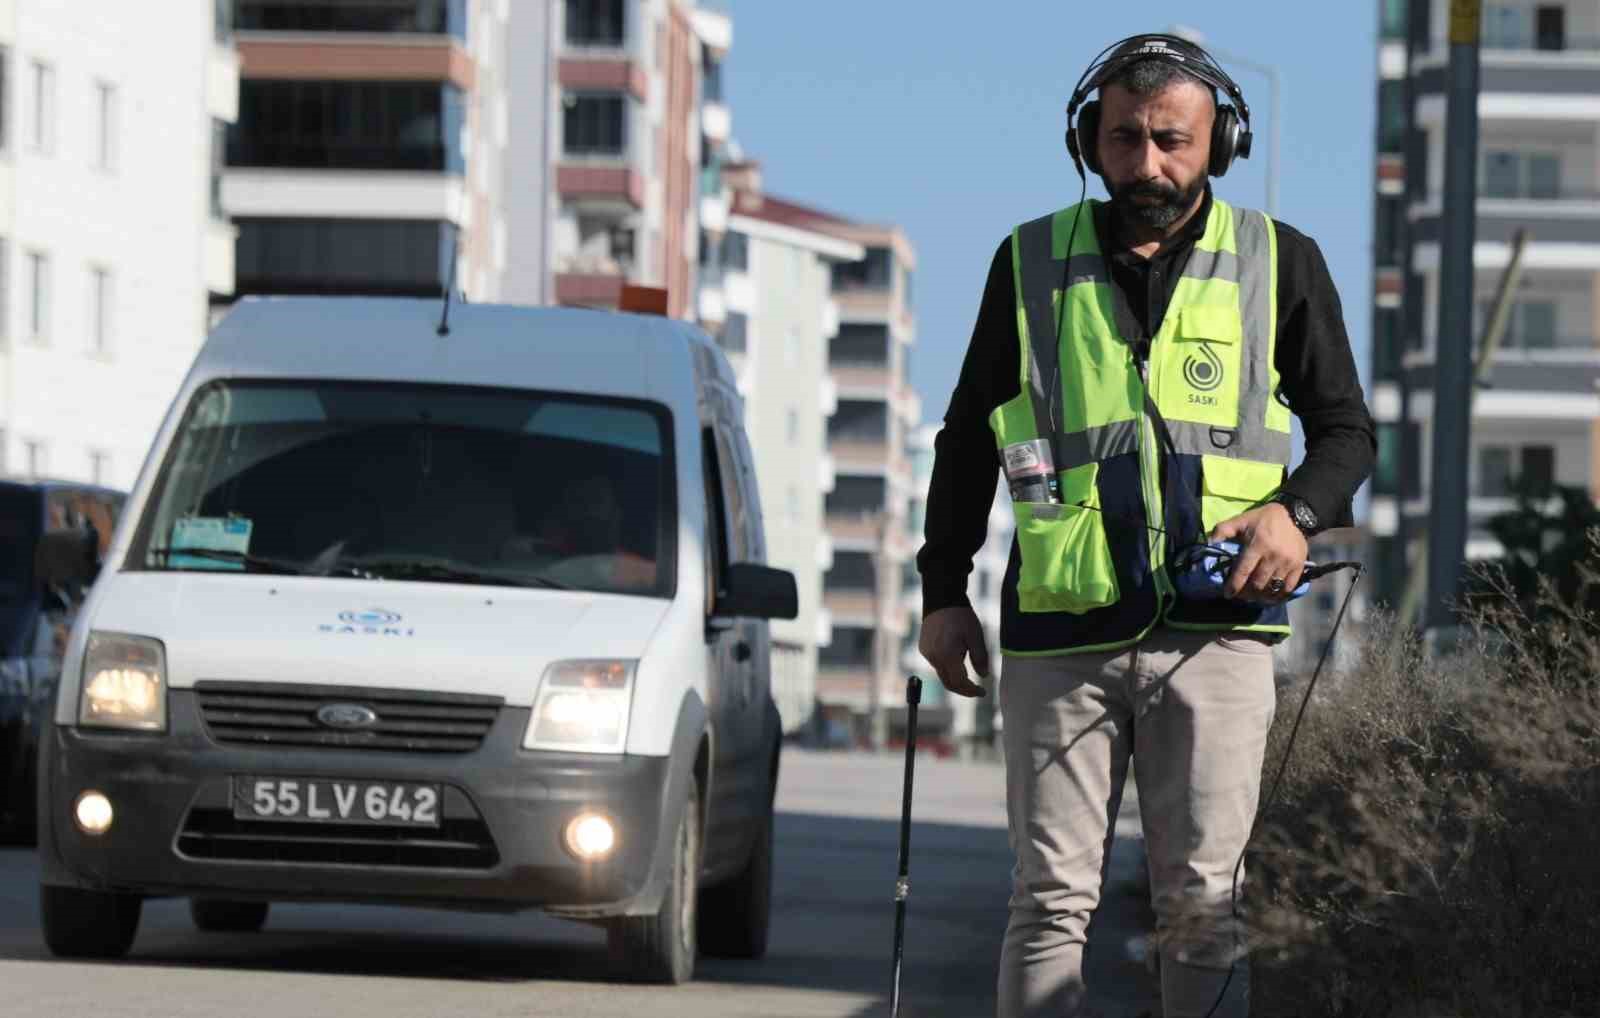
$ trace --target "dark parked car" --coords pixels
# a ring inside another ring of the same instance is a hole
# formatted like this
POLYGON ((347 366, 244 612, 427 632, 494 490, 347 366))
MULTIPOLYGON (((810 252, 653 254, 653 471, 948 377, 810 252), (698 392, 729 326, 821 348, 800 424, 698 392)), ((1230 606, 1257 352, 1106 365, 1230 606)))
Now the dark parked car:
POLYGON ((92 529, 101 555, 106 551, 125 499, 124 493, 94 486, 65 482, 0 479, 0 843, 33 844, 36 818, 36 765, 39 730, 54 702, 68 631, 88 589, 80 584, 49 585, 39 578, 35 563, 41 538, 48 533, 92 529))

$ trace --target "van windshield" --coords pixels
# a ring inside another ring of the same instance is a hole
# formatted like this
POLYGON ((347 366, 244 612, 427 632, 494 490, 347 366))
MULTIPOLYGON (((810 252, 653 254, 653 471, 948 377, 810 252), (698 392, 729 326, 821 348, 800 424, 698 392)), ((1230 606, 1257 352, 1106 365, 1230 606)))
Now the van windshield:
POLYGON ((438 386, 321 382, 313 383, 213 383, 194 395, 135 537, 129 569, 244 572, 570 589, 671 597, 675 521, 668 413, 660 405, 580 396, 438 386))

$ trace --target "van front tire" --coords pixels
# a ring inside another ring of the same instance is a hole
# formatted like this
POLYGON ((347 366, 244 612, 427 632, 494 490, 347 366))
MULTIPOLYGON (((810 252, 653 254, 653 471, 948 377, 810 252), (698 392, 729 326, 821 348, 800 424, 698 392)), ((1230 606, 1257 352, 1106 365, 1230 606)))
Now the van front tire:
POLYGON ((699 906, 699 943, 706 956, 739 959, 760 959, 766 954, 770 924, 772 893, 774 816, 770 804, 758 829, 747 865, 734 880, 702 891, 699 906))
POLYGON ((45 941, 50 951, 58 957, 80 959, 117 959, 127 955, 135 938, 142 910, 142 899, 135 895, 91 891, 43 884, 40 889, 41 922, 45 941))
POLYGON ((677 985, 692 979, 697 951, 698 880, 700 856, 699 799, 697 786, 691 781, 687 800, 679 819, 675 837, 668 888, 658 911, 654 915, 617 917, 607 925, 609 952, 614 963, 620 966, 625 975, 636 981, 677 985))
POLYGON ((269 912, 269 904, 265 902, 250 902, 195 898, 190 901, 191 918, 198 929, 207 932, 257 932, 263 927, 269 912))

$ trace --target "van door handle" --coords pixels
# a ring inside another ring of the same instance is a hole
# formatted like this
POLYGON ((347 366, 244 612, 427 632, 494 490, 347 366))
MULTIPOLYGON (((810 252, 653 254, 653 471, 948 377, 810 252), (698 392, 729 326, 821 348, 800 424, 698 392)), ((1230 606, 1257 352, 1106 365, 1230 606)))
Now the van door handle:
POLYGON ((734 661, 742 663, 751 659, 753 653, 750 644, 746 641, 741 640, 734 645, 733 650, 734 661))

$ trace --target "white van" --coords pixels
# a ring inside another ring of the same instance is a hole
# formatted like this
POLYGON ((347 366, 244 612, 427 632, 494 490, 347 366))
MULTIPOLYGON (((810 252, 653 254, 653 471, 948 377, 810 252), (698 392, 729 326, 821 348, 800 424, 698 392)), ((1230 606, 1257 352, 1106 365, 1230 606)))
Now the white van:
POLYGON ((691 978, 696 952, 757 958, 765 951, 770 906, 773 812, 781 729, 769 688, 768 619, 795 617, 794 577, 766 567, 762 517, 740 401, 726 359, 699 331, 666 318, 575 310, 456 304, 442 335, 438 300, 274 298, 242 300, 212 332, 166 418, 103 562, 92 563, 87 545, 59 540, 40 557, 42 570, 100 572, 72 631, 52 724, 41 736, 39 834, 44 938, 59 956, 117 957, 131 948, 144 897, 186 896, 202 930, 257 930, 273 901, 388 903, 499 911, 533 908, 605 925, 614 956, 634 977, 673 983, 691 978))

